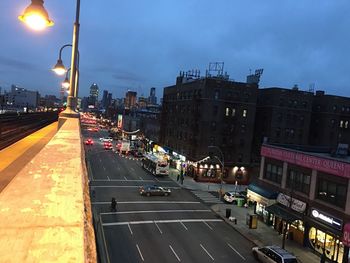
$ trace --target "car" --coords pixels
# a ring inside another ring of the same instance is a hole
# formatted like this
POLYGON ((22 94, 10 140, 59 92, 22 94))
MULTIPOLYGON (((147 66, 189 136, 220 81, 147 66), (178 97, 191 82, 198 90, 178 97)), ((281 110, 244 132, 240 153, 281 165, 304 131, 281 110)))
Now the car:
POLYGON ((255 259, 263 263, 298 263, 297 259, 294 255, 287 251, 277 246, 266 246, 264 247, 253 247, 252 250, 253 255, 255 259))
POLYGON ((105 142, 112 142, 113 140, 113 138, 109 137, 102 137, 101 136, 100 141, 105 142))
POLYGON ((139 188, 139 191, 140 195, 144 195, 149 196, 153 195, 160 196, 167 196, 171 194, 171 190, 168 188, 163 187, 156 185, 147 185, 139 188))
POLYGON ((237 203, 238 200, 246 200, 246 196, 242 193, 233 191, 229 191, 224 194, 224 198, 225 202, 234 204, 237 203))
POLYGON ((104 142, 104 149, 109 150, 113 149, 113 146, 111 142, 104 142))
POLYGON ((94 142, 92 138, 88 138, 85 142, 85 145, 93 145, 94 143, 94 142))
POLYGON ((141 158, 144 156, 141 152, 137 151, 135 152, 134 153, 134 157, 141 158))

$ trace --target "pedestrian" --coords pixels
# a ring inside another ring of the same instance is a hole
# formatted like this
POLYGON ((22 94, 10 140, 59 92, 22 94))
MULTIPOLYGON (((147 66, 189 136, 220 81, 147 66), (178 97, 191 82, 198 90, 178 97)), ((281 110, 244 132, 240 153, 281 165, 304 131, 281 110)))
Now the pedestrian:
POLYGON ((184 177, 182 174, 180 178, 181 180, 181 185, 183 185, 184 177))
POLYGON ((325 263, 326 259, 325 250, 324 249, 322 250, 323 252, 320 259, 320 263, 325 263))
POLYGON ((117 203, 115 198, 113 197, 111 201, 111 212, 116 212, 117 210, 117 203))
POLYGON ((180 176, 181 175, 177 174, 177 181, 179 181, 180 176))

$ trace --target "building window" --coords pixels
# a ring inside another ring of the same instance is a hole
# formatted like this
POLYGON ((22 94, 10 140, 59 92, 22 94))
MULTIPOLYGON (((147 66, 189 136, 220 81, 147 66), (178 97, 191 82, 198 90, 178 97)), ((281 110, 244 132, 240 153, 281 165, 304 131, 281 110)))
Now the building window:
POLYGON ((317 184, 316 198, 336 206, 343 208, 345 207, 347 191, 347 180, 344 180, 344 182, 339 182, 331 181, 328 175, 327 179, 325 174, 324 176, 319 177, 317 184))
POLYGON ((234 117, 236 112, 235 108, 232 108, 231 116, 234 117))
POLYGON ((346 129, 349 128, 349 121, 345 121, 344 129, 345 127, 346 129))
POLYGON ((216 123, 214 120, 211 124, 212 131, 215 131, 216 129, 216 123))
POLYGON ((293 191, 298 191, 307 194, 309 194, 310 184, 311 178, 311 174, 293 169, 289 169, 289 171, 287 177, 287 181, 286 183, 287 187, 293 191))
POLYGON ((226 107, 225 112, 225 116, 229 116, 230 114, 230 108, 226 107))
POLYGON ((341 120, 339 126, 341 128, 345 127, 344 126, 344 122, 345 121, 341 120))
POLYGON ((241 126, 241 133, 245 133, 246 129, 246 127, 243 123, 241 126))
POLYGON ((264 178, 268 180, 273 182, 278 183, 280 184, 282 179, 282 166, 277 165, 275 164, 267 163, 265 170, 264 178))
POLYGON ((218 100, 219 98, 219 91, 217 90, 215 90, 214 97, 215 100, 218 100))
POLYGON ((242 116, 245 117, 247 117, 247 110, 245 109, 244 108, 242 116))

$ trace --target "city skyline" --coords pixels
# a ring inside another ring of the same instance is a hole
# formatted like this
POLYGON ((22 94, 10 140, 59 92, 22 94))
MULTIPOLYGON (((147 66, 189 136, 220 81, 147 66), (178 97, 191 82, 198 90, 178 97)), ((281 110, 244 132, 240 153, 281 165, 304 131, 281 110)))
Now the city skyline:
MULTIPOLYGON (((116 97, 123 97, 126 91, 130 89, 146 97, 151 87, 157 87, 157 97, 162 97, 163 88, 174 84, 179 72, 198 68, 203 76, 210 62, 225 61, 225 69, 232 80, 245 81, 246 75, 258 68, 265 68, 260 87, 276 86, 290 89, 296 84, 303 90, 307 90, 314 84, 315 90, 325 90, 326 94, 348 96, 346 89, 347 80, 346 76, 350 63, 347 59, 349 52, 345 45, 348 41, 347 26, 350 22, 347 14, 350 10, 350 4, 346 1, 319 1, 317 7, 309 0, 298 4, 292 1, 261 3, 256 1, 251 5, 242 1, 235 2, 221 1, 216 6, 207 1, 182 1, 171 4, 157 1, 150 4, 133 2, 115 4, 111 1, 105 1, 103 5, 95 3, 82 3, 81 12, 80 51, 81 55, 80 68, 81 73, 79 95, 83 97, 88 95, 90 85, 96 81, 101 90, 107 89, 116 97)), ((26 0, 19 3, 6 2, 0 3, 0 8, 5 11, 0 19, 2 40, 2 53, 0 57, 0 86, 7 91, 13 83, 29 90, 36 90, 43 94, 53 94, 58 96, 62 79, 54 75, 50 69, 57 62, 59 47, 71 42, 74 12, 74 4, 67 1, 45 1, 45 6, 56 25, 40 33, 29 31, 16 18, 30 2, 26 0)), ((71 50, 67 48, 63 53, 64 64, 69 67, 71 50)))

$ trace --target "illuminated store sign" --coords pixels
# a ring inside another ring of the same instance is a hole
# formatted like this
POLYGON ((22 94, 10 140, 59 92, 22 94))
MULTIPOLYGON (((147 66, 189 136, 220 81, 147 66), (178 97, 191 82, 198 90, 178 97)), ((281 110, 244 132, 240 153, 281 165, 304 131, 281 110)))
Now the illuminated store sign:
POLYGON ((316 219, 324 223, 326 223, 331 226, 340 230, 342 229, 342 220, 333 217, 328 215, 323 212, 320 211, 316 209, 311 209, 311 216, 316 219))

